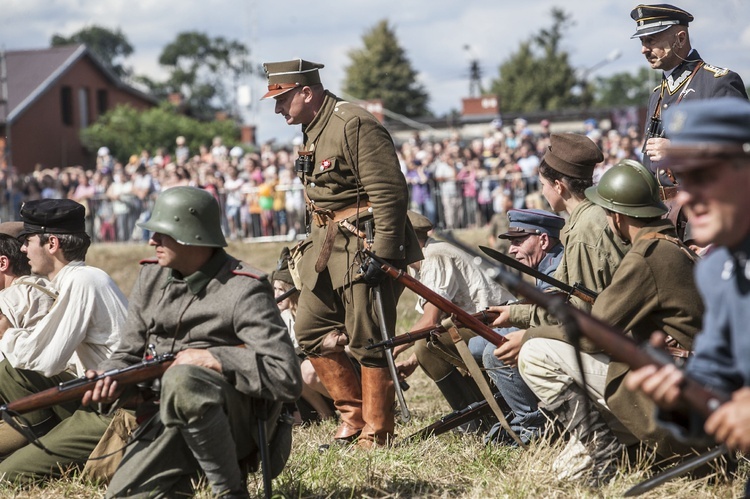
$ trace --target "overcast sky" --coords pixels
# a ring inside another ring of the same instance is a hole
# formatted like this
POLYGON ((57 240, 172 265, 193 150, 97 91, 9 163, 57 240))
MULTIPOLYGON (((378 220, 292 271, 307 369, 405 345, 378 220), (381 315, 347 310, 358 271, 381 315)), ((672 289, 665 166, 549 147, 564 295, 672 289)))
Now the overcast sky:
MULTIPOLYGON (((340 89, 350 50, 362 47, 362 35, 382 19, 388 19, 430 98, 429 107, 439 115, 458 108, 469 91, 468 67, 470 58, 479 60, 485 86, 498 75, 498 66, 517 50, 519 43, 553 22, 549 11, 556 5, 570 13, 575 24, 565 33, 562 47, 570 53, 572 65, 582 70, 596 65, 618 50, 621 57, 596 69, 591 77, 626 71, 633 72, 646 65, 638 40, 629 39, 636 28, 628 13, 638 3, 621 0, 528 0, 516 3, 505 0, 400 0, 350 1, 191 0, 3 0, 0 9, 0 47, 10 50, 48 47, 53 33, 68 36, 86 26, 97 25, 113 29, 120 28, 136 51, 124 63, 137 73, 161 80, 165 74, 157 62, 162 49, 181 32, 196 30, 246 43, 254 62, 277 61, 300 57, 327 65, 321 74, 325 85, 335 93, 340 89)), ((708 63, 737 71, 750 85, 750 0, 682 0, 678 5, 696 16, 690 28, 693 45, 708 63)), ((273 115, 273 102, 258 102, 266 83, 262 79, 252 79, 252 104, 247 111, 248 121, 257 125, 259 141, 277 138, 283 142, 300 133, 298 127, 287 127, 281 117, 273 115)))

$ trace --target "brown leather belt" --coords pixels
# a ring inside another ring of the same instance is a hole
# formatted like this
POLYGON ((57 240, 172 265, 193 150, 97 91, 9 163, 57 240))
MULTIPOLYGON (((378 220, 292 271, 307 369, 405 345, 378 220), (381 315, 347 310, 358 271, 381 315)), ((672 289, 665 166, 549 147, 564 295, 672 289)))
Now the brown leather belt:
POLYGON ((659 193, 661 201, 667 201, 672 199, 676 197, 678 193, 678 188, 673 186, 669 187, 659 186, 659 193))
POLYGON ((340 223, 345 221, 349 218, 356 215, 362 210, 371 207, 369 200, 359 202, 334 211, 329 209, 316 209, 312 210, 313 220, 319 228, 326 227, 326 232, 322 246, 315 265, 315 271, 318 273, 322 272, 326 267, 332 251, 335 238, 340 223))

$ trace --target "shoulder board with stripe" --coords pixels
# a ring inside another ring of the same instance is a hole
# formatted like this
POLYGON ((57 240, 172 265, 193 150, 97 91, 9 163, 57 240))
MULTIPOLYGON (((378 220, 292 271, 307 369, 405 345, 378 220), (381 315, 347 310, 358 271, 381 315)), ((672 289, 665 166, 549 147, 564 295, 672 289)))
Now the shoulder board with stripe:
POLYGON ((722 68, 707 64, 703 64, 703 69, 704 69, 712 73, 713 73, 715 78, 722 77, 728 75, 730 70, 725 68, 722 68))
POLYGON ((254 279, 259 280, 263 278, 264 276, 254 273, 250 272, 240 269, 235 269, 231 271, 233 274, 243 276, 254 278, 254 279))

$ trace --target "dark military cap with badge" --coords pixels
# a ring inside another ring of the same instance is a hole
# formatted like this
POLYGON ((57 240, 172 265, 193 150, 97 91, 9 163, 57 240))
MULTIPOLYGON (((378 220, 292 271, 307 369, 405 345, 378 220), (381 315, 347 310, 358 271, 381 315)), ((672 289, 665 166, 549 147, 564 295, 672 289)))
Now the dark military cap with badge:
POLYGON ((666 151, 665 166, 669 166, 674 172, 679 172, 702 168, 707 158, 750 157, 750 101, 736 97, 720 97, 722 98, 686 101, 679 106, 670 109, 664 114, 666 136, 671 141, 666 151))
POLYGON ((318 70, 324 68, 323 64, 311 62, 300 59, 295 59, 290 61, 274 62, 264 63, 263 66, 268 78, 268 91, 260 100, 279 96, 295 88, 305 86, 320 84, 321 82, 318 70))
POLYGON ((550 144, 543 158, 543 162, 556 171, 572 178, 587 179, 592 178, 595 165, 605 160, 603 154, 597 145, 586 136, 572 133, 565 133, 561 134, 551 134, 550 139, 550 144))
POLYGON ((85 232, 85 208, 81 204, 69 199, 43 199, 29 201, 23 204, 19 215, 24 225, 19 237, 35 234, 69 234, 85 232))
POLYGON ((509 227, 508 232, 499 235, 498 237, 502 239, 509 239, 531 235, 539 235, 544 233, 556 239, 559 239, 560 231, 565 223, 564 219, 548 211, 536 209, 513 209, 508 211, 509 227))
POLYGON ((630 14, 631 18, 637 22, 637 28, 635 34, 631 36, 631 39, 655 34, 666 30, 675 25, 682 25, 686 26, 695 19, 691 14, 684 10, 669 4, 661 4, 645 5, 641 4, 634 8, 630 14))

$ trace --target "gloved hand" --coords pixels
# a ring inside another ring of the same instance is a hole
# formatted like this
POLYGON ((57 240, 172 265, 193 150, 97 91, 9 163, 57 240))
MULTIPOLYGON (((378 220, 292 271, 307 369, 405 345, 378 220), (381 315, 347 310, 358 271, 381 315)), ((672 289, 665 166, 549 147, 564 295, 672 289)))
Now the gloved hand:
POLYGON ((381 268, 381 267, 377 262, 370 258, 364 263, 363 268, 363 279, 369 286, 374 287, 378 285, 383 282, 387 275, 381 268))

